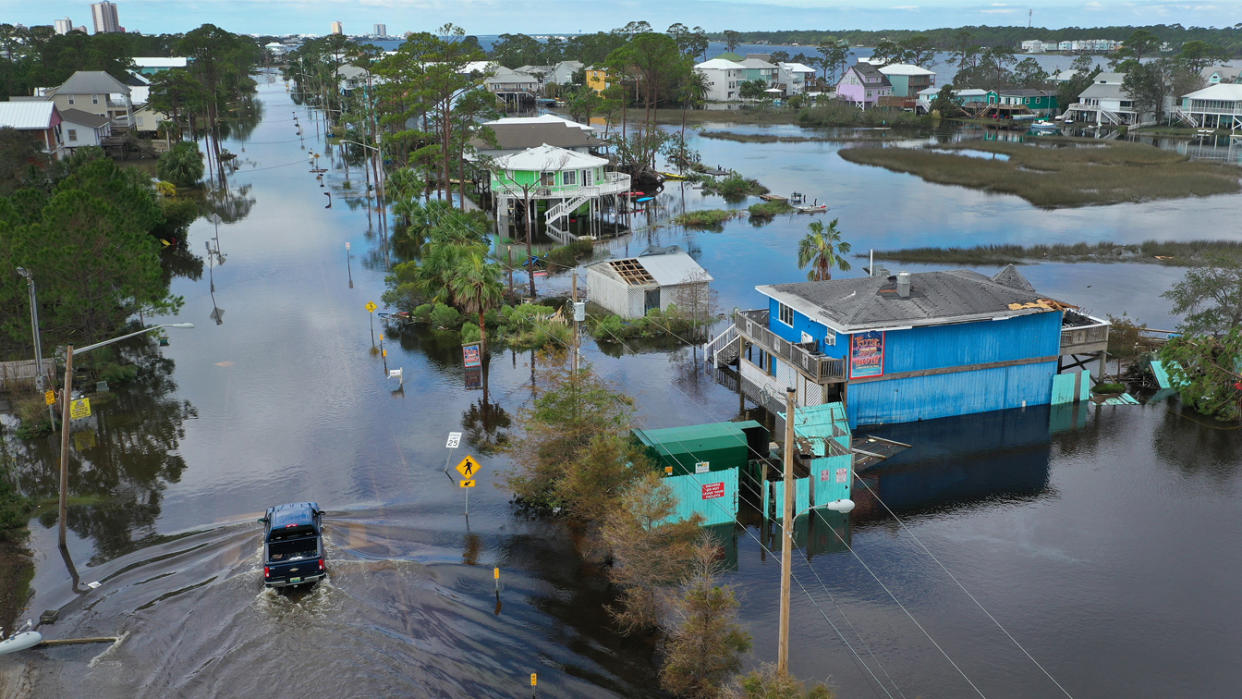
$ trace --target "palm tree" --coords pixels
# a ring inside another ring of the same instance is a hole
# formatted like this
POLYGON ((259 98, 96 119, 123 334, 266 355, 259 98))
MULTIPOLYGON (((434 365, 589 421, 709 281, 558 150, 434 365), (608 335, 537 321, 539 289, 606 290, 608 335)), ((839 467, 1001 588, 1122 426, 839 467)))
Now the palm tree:
POLYGON ((474 248, 469 250, 467 254, 461 258, 448 284, 456 305, 465 313, 477 313, 480 332, 480 357, 482 364, 483 404, 488 405, 488 395, 486 362, 487 340, 485 317, 486 311, 499 306, 503 298, 503 286, 500 280, 500 267, 486 259, 486 250, 474 248))
POLYGON ((807 277, 809 281, 822 281, 831 279, 832 268, 835 266, 842 271, 850 271, 850 264, 843 256, 852 249, 849 243, 841 239, 841 231, 837 229, 838 219, 833 219, 826 228, 822 222, 816 221, 809 224, 810 233, 800 241, 798 251, 798 268, 805 268, 809 263, 811 267, 807 277))
POLYGON ((706 98, 710 88, 706 75, 694 69, 691 61, 679 90, 679 96, 682 102, 681 127, 680 134, 678 172, 682 173, 686 164, 685 132, 687 109, 692 108, 698 108, 706 98))

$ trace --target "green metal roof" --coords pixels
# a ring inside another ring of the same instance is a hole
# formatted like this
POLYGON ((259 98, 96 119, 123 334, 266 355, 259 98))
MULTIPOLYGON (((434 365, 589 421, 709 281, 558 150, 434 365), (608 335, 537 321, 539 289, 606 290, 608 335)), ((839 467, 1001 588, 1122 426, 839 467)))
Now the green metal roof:
POLYGON ((662 453, 666 451, 674 453, 693 453, 737 446, 745 447, 747 443, 744 429, 763 427, 758 422, 751 420, 740 422, 725 422, 655 429, 634 429, 633 434, 645 445, 653 448, 662 453))

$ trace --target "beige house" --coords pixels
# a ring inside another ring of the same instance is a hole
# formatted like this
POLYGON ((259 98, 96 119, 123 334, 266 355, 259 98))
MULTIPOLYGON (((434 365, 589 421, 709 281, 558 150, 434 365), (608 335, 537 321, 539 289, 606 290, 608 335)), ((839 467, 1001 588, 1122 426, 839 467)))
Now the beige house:
POLYGON ((76 71, 65 83, 46 92, 61 112, 74 109, 91 114, 107 117, 114 126, 125 128, 132 126, 133 109, 130 87, 104 71, 76 71))

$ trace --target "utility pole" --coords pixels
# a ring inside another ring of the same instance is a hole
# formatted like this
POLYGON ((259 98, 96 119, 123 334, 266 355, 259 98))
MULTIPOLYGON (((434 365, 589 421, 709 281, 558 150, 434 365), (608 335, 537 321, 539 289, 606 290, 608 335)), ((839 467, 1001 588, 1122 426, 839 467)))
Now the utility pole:
POLYGON ((572 273, 571 294, 573 314, 573 353, 571 365, 572 374, 576 377, 578 370, 579 336, 579 320, 577 288, 577 271, 575 267, 572 273))
POLYGON ((58 540, 61 549, 66 549, 68 454, 69 428, 73 373, 73 359, 74 351, 72 345, 68 345, 66 351, 66 365, 64 383, 62 394, 61 435, 61 440, 59 460, 59 496, 58 521, 59 525, 58 540))
POLYGON ((797 389, 787 386, 786 394, 785 439, 783 457, 783 477, 784 489, 783 516, 781 528, 782 550, 777 671, 781 675, 788 675, 788 670, 792 545, 795 483, 793 475, 795 394, 797 389))
MULTIPOLYGON (((30 300, 30 306, 36 370, 36 389, 42 393, 46 384, 46 377, 43 370, 41 340, 39 326, 37 306, 37 297, 35 285, 31 272, 23 267, 17 267, 16 271, 27 281, 30 300)), ((48 408, 50 422, 54 425, 54 418, 51 405, 49 403, 48 408)))

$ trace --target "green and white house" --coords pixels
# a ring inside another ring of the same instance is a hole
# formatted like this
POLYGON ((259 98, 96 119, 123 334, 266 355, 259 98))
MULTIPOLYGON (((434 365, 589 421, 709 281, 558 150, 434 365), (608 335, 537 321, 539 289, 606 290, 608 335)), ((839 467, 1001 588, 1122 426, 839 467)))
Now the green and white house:
POLYGON ((623 195, 630 190, 631 183, 629 174, 605 171, 608 159, 546 144, 491 160, 488 167, 490 188, 495 202, 498 222, 505 217, 516 202, 537 206, 540 201, 548 204, 543 218, 550 229, 555 229, 558 222, 579 211, 594 217, 604 197, 623 195))
POLYGON ((1042 116, 1051 116, 1058 113, 1058 101, 1056 93, 1044 90, 1021 88, 1016 89, 992 90, 987 93, 987 104, 1016 105, 1026 106, 1030 111, 1042 116))

